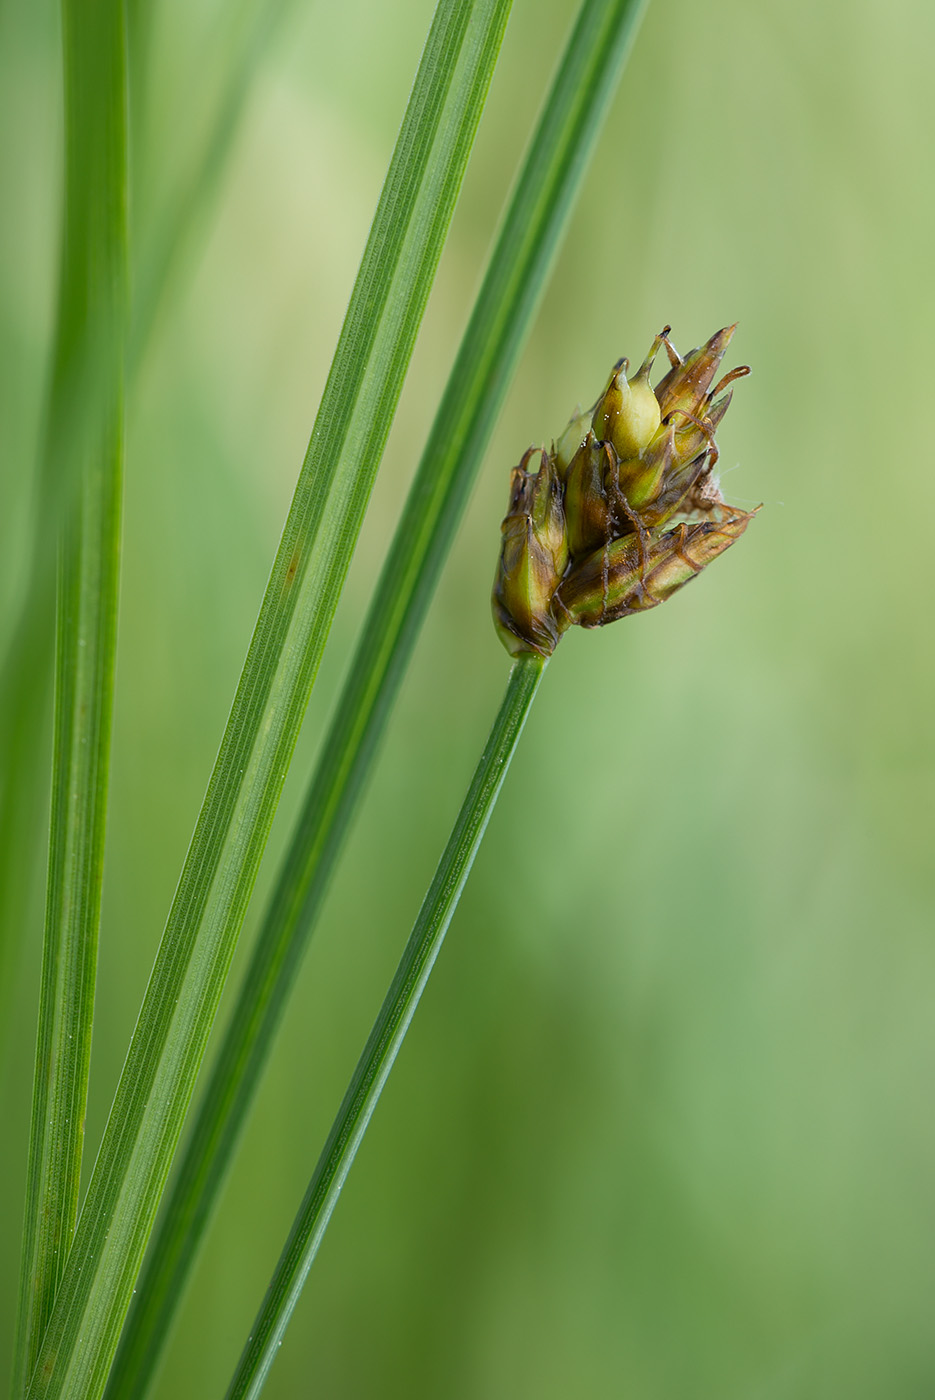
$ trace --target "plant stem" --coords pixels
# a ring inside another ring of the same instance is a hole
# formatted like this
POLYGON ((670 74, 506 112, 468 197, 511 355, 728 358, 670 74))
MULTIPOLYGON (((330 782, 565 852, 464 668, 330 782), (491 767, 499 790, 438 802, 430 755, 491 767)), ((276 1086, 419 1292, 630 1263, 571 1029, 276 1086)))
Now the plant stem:
POLYGON ((63 23, 66 148, 63 259, 45 469, 46 478, 75 481, 61 526, 51 532, 59 537, 55 726, 48 881, 13 1394, 19 1398, 25 1391, 52 1308, 76 1223, 88 1085, 103 864, 116 637, 123 447, 123 348, 127 271, 126 146, 126 76, 123 7, 118 0, 64 0, 63 23), (73 401, 79 384, 92 409, 80 425, 73 401), (58 453, 73 454, 64 469, 53 460, 58 453))
POLYGON ((527 655, 514 662, 504 698, 448 842, 388 992, 353 1075, 228 1390, 225 1400, 253 1400, 261 1391, 371 1117, 403 1041, 442 944, 485 831, 546 664, 540 656, 527 655))
POLYGON ((510 0, 440 0, 375 217, 328 380, 226 728, 122 1074, 29 1392, 31 1400, 73 1397, 95 1400, 103 1389, 277 804, 379 462, 480 116, 510 8, 510 0))
POLYGON ((645 6, 642 0, 585 0, 547 97, 384 568, 291 843, 165 1209, 159 1221, 108 1384, 107 1400, 138 1400, 151 1379, 230 1164, 287 1001, 383 731, 518 358, 604 114, 645 6))

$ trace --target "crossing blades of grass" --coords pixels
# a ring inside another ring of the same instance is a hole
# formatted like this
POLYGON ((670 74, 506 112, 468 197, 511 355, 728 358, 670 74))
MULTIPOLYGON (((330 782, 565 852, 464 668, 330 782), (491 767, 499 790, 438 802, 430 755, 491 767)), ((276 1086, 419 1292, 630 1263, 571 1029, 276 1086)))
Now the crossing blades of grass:
POLYGON ((260 1394, 351 1166, 435 962, 489 820, 546 664, 540 656, 527 655, 514 662, 506 693, 451 834, 393 980, 342 1103, 226 1396, 226 1400, 253 1400, 260 1394))
MULTIPOLYGON (((41 848, 40 833, 45 786, 38 778, 46 732, 53 646, 55 547, 59 523, 72 496, 67 459, 77 454, 46 454, 38 485, 36 540, 19 614, 4 640, 0 708, 0 970, 0 1042, 9 1020, 4 1008, 16 985, 16 966, 38 873, 34 853, 41 848)), ((295 0, 258 0, 243 7, 235 26, 234 51, 204 143, 168 205, 138 224, 139 244, 131 249, 134 258, 132 319, 126 335, 126 378, 129 391, 149 343, 159 308, 165 304, 167 287, 175 285, 196 237, 208 222, 258 67, 295 0)), ((153 8, 136 0, 125 7, 133 141, 134 195, 140 204, 140 133, 145 130, 145 94, 148 87, 148 38, 153 8)), ((91 407, 94 393, 49 402, 48 417, 59 424, 54 435, 64 443, 81 429, 77 419, 91 407), (76 421, 70 433, 64 420, 65 408, 76 421)), ((115 118, 109 129, 120 131, 120 120, 115 118)), ((75 186, 90 191, 87 181, 75 186)))
POLYGON ((645 6, 642 0, 584 0, 546 100, 378 586, 305 803, 164 1212, 158 1225, 108 1385, 107 1400, 138 1400, 151 1378, 230 1162, 364 782, 523 343, 603 115, 645 6))
POLYGON ((507 0, 440 0, 389 170, 240 681, 123 1071, 29 1391, 32 1400, 64 1396, 95 1400, 105 1381, 235 944, 383 447, 484 101, 510 7, 507 0))
POLYGON ((104 843, 119 570, 123 361, 127 273, 126 114, 127 94, 123 5, 117 0, 66 1, 63 7, 65 174, 62 263, 53 375, 48 408, 45 474, 47 482, 72 482, 61 522, 48 521, 50 539, 59 538, 55 724, 48 887, 24 1228, 20 1306, 13 1393, 18 1398, 25 1390, 52 1307, 76 1222, 90 1057, 104 843), (81 425, 73 404, 78 391, 89 415, 81 425), (54 458, 67 454, 67 466, 54 458))

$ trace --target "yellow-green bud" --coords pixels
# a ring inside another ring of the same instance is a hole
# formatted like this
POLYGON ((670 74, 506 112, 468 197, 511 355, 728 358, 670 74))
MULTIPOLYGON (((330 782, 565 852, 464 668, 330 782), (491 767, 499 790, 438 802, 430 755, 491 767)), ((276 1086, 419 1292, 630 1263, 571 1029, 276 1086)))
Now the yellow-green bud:
POLYGON ((611 442, 621 461, 640 457, 649 445, 659 428, 661 419, 660 406, 649 380, 652 365, 669 329, 667 326, 655 339, 645 360, 632 380, 626 378, 627 361, 623 360, 616 366, 606 390, 595 409, 593 420, 594 430, 598 438, 611 442))
POLYGON ((494 620, 502 642, 513 656, 532 651, 549 657, 560 634, 551 611, 551 602, 568 564, 561 482, 550 455, 542 449, 539 473, 527 472, 526 465, 538 449, 530 449, 512 474, 510 504, 502 525, 501 549, 492 597, 494 620))

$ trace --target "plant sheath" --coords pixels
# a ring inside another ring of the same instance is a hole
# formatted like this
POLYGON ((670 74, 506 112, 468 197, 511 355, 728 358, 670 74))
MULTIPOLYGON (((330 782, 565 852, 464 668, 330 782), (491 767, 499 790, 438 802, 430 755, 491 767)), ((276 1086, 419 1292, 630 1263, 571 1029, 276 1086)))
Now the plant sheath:
POLYGON ((138 1400, 153 1374, 229 1166, 345 836, 525 338, 600 125, 645 6, 645 0, 584 0, 543 108, 379 582, 282 870, 266 911, 253 954, 148 1255, 108 1385, 107 1400, 138 1400))
POLYGON ((64 1, 63 10, 65 173, 62 265, 43 472, 48 482, 69 481, 68 499, 47 526, 59 540, 54 736, 48 878, 13 1391, 15 1398, 24 1394, 62 1274, 77 1216, 92 1033, 113 699, 119 566, 123 427, 123 361, 127 282, 126 113, 127 90, 123 7, 119 0, 64 1), (80 426, 73 405, 79 383, 86 416, 80 426), (61 453, 71 457, 64 467, 52 460, 61 453))
POLYGON ((504 697, 455 824, 387 994, 343 1100, 226 1395, 226 1400, 252 1400, 260 1393, 369 1122, 401 1046, 440 949, 489 820, 546 664, 545 659, 528 653, 514 662, 504 697))
POLYGON ((30 1400, 76 1397, 93 1400, 101 1394, 221 993, 225 977, 374 478, 488 88, 509 10, 509 0, 440 0, 389 170, 227 725, 127 1057, 29 1392, 30 1400))

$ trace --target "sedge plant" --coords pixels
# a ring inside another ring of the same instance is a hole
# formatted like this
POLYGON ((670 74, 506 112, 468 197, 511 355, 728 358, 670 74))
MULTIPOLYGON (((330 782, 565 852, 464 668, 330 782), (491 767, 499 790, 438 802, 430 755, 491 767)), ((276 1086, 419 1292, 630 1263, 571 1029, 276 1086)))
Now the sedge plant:
MULTIPOLYGON (((541 292, 587 158, 646 0, 583 0, 514 192, 125 1332, 125 1319, 306 706, 375 477, 510 11, 510 0, 439 0, 210 782, 79 1217, 78 1187, 88 1072, 107 792, 119 554, 124 377, 137 361, 164 281, 171 237, 157 244, 148 280, 131 311, 127 299, 127 111, 130 110, 124 6, 118 0, 64 1, 65 226, 54 371, 52 375, 30 612, 12 629, 2 718, 8 756, 2 795, 4 829, 14 832, 31 788, 29 767, 41 750, 46 635, 35 618, 51 620, 50 559, 57 556, 57 660, 48 895, 13 1396, 92 1398, 142 1396, 154 1375, 378 742, 541 292)), ((662 602, 726 549, 747 527, 715 487, 715 433, 730 395, 710 389, 732 328, 681 361, 664 331, 632 381, 623 364, 589 414, 579 415, 530 471, 531 452, 514 473, 493 602, 498 631, 515 661, 503 703, 402 960, 308 1189, 306 1197, 229 1391, 231 1397, 259 1394, 338 1195, 444 938, 544 668, 562 633, 571 625, 597 626, 662 602), (671 369, 653 389, 652 355, 665 345, 671 369)), ((210 148, 215 174, 223 160, 221 138, 210 148)), ((132 7, 130 72, 134 34, 145 27, 132 7)))

